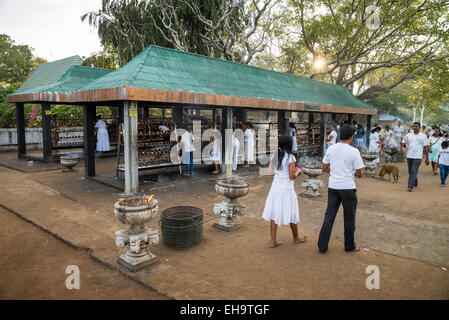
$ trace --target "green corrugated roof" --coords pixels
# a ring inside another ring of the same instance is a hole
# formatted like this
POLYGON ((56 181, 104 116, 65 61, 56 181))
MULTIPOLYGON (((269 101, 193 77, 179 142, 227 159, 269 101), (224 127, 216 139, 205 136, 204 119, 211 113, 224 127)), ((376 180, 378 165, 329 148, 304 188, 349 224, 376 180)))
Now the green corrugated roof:
POLYGON ((19 90, 10 95, 17 95, 30 93, 43 92, 47 92, 63 94, 68 94, 73 91, 75 91, 96 79, 105 75, 111 72, 111 70, 102 69, 83 66, 70 66, 63 75, 54 82, 50 84, 23 89, 20 92, 19 90))
POLYGON ((120 87, 125 85, 136 88, 167 90, 232 96, 301 102, 326 105, 370 109, 374 108, 357 98, 345 87, 311 79, 268 70, 223 60, 151 45, 123 67, 84 86, 80 90, 90 90, 120 87))
POLYGON ((21 92, 30 89, 30 88, 42 86, 54 83, 72 66, 80 66, 83 62, 82 58, 77 55, 74 56, 70 57, 39 65, 35 70, 22 85, 16 92, 21 92))

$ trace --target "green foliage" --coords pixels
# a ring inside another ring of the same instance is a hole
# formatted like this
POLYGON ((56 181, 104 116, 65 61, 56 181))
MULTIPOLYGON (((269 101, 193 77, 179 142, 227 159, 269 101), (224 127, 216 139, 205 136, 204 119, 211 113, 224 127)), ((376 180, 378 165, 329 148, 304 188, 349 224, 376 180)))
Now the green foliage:
POLYGON ((7 85, 20 86, 34 70, 39 64, 45 63, 47 62, 43 59, 33 56, 32 49, 27 45, 15 45, 13 40, 8 35, 0 34, 0 84, 7 85))
MULTIPOLYGON (((389 1, 383 0, 373 2, 367 1, 339 0, 290 0, 290 10, 286 19, 289 27, 282 47, 281 64, 284 70, 290 73, 319 78, 326 81, 351 88, 356 87, 362 88, 356 95, 362 99, 373 99, 379 91, 387 91, 416 76, 433 68, 435 73, 444 72, 447 66, 449 35, 449 1, 445 0, 434 1, 408 0, 389 1), (378 7, 379 25, 373 29, 368 28, 371 18, 368 6, 374 4, 378 7), (318 67, 312 63, 319 58, 325 61, 325 66, 318 67)), ((447 82, 433 82, 434 86, 440 85, 442 90, 448 90, 447 82)))

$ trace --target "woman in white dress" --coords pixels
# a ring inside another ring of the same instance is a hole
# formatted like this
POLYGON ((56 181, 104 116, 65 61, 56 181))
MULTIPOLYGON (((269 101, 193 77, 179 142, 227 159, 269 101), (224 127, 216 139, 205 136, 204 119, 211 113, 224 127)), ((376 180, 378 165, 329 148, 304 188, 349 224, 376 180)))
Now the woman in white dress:
POLYGON ((101 152, 102 153, 105 151, 110 151, 109 137, 108 134, 106 123, 104 120, 102 120, 100 115, 97 116, 97 121, 95 125, 95 129, 97 134, 97 143, 96 147, 97 151, 101 152))
MULTIPOLYGON (((369 151, 378 153, 379 151, 379 140, 380 136, 379 133, 381 129, 380 127, 376 127, 374 131, 371 133, 370 138, 369 151)), ((380 160, 378 155, 378 157, 374 160, 372 161, 375 163, 379 163, 380 160)))
POLYGON ((220 161, 221 163, 221 147, 220 147, 218 139, 214 136, 212 136, 211 139, 212 142, 213 140, 213 147, 211 151, 210 158, 210 160, 214 162, 215 168, 215 170, 211 173, 213 174, 217 174, 220 172, 219 165, 220 161))
POLYGON ((255 142, 254 144, 255 136, 255 132, 254 132, 252 124, 248 121, 245 125, 246 130, 244 132, 244 151, 245 163, 246 161, 245 167, 249 167, 250 163, 254 163, 254 148, 255 142))
POLYGON ((277 155, 277 159, 272 158, 269 164, 269 170, 274 176, 273 182, 267 198, 262 216, 266 221, 270 221, 270 230, 271 238, 270 247, 273 248, 281 244, 276 238, 277 225, 290 225, 293 237, 293 244, 301 243, 306 240, 307 236, 299 237, 298 232, 299 213, 297 196, 294 187, 294 180, 302 171, 295 168, 296 159, 292 154, 292 140, 290 136, 285 135, 280 137, 279 142, 279 149, 277 155))
POLYGON ((295 153, 297 152, 297 146, 296 133, 296 129, 293 123, 289 123, 289 133, 292 138, 292 152, 295 153))
POLYGON ((233 133, 232 138, 232 149, 233 153, 232 164, 232 171, 236 171, 237 169, 238 160, 239 150, 240 145, 239 141, 235 136, 233 133))

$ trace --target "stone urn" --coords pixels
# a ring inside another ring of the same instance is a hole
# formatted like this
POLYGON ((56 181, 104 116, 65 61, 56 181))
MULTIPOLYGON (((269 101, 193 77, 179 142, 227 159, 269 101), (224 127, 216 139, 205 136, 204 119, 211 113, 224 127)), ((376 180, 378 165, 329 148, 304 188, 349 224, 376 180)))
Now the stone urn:
POLYGON ((249 184, 237 177, 229 177, 231 178, 220 179, 216 181, 215 188, 216 192, 226 197, 227 198, 214 204, 214 213, 220 216, 220 220, 212 226, 216 228, 228 231, 231 231, 242 226, 242 223, 236 220, 236 216, 243 216, 243 212, 244 206, 239 203, 237 199, 246 195, 249 191, 249 184))
POLYGON ((365 161, 365 172, 366 174, 371 176, 374 175, 374 170, 376 169, 377 165, 377 164, 373 162, 374 160, 378 158, 378 153, 374 152, 363 152, 362 151, 361 156, 365 161))
POLYGON ((149 251, 149 246, 158 244, 159 241, 158 230, 145 227, 145 223, 153 220, 158 210, 158 201, 155 199, 148 200, 146 196, 142 197, 132 197, 119 199, 114 205, 114 212, 117 218, 124 224, 131 225, 128 229, 116 231, 116 244, 119 248, 127 246, 128 250, 118 258, 117 262, 128 269, 133 272, 158 261, 157 257, 149 251))
POLYGON ((69 172, 73 171, 73 167, 77 165, 79 157, 78 156, 70 155, 65 155, 60 157, 60 164, 64 166, 63 172, 69 172))
POLYGON ((322 174, 322 167, 321 163, 317 162, 308 162, 303 165, 302 169, 303 173, 309 177, 309 178, 304 179, 302 183, 302 187, 306 189, 302 193, 302 195, 315 197, 320 196, 318 189, 323 186, 323 181, 317 178, 322 174))
POLYGON ((385 158, 385 162, 390 165, 393 163, 391 162, 395 162, 396 159, 395 159, 394 155, 398 153, 398 149, 393 147, 389 147, 385 149, 384 148, 384 152, 388 155, 385 158))

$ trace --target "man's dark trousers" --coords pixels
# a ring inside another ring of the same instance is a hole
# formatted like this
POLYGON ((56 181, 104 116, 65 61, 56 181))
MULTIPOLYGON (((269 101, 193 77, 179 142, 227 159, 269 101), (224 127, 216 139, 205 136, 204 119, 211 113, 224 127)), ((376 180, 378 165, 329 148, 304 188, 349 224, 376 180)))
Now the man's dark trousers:
POLYGON ((356 189, 351 189, 339 190, 328 188, 328 203, 323 224, 319 235, 318 244, 320 252, 325 252, 327 251, 334 221, 341 203, 342 204, 344 217, 344 229, 345 251, 353 251, 356 247, 354 241, 355 221, 357 202, 357 194, 356 189))
POLYGON ((409 175, 408 184, 408 188, 412 189, 413 187, 417 187, 418 185, 418 180, 417 178, 418 170, 422 161, 422 159, 415 159, 407 158, 408 169, 409 175))

